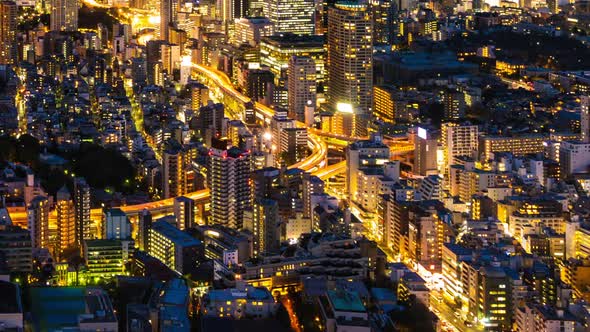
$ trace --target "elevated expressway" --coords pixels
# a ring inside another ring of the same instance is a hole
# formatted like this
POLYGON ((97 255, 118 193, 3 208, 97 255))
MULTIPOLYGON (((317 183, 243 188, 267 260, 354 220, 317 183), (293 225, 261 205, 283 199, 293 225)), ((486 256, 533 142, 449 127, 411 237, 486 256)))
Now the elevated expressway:
MULTIPOLYGON (((322 138, 334 138, 338 145, 345 146, 356 138, 347 137, 317 130, 312 129, 308 130, 308 143, 312 153, 306 158, 288 167, 291 168, 298 168, 318 176, 323 180, 342 173, 346 171, 346 163, 342 162, 326 167, 326 159, 328 151, 327 145, 322 138)), ((240 111, 244 110, 247 103, 251 102, 250 98, 237 91, 226 75, 218 71, 202 66, 194 64, 195 74, 201 78, 203 82, 211 88, 216 90, 223 99, 223 103, 234 109, 240 111)), ((120 208, 132 219, 136 219, 143 210, 148 210, 156 217, 173 213, 174 198, 169 198, 140 204, 121 206, 120 208)), ((274 110, 260 103, 253 103, 256 117, 261 121, 269 124, 274 114, 274 110)), ((15 224, 27 227, 27 217, 25 209, 21 208, 8 208, 11 218, 15 224)), ((183 195, 195 200, 196 204, 206 204, 210 197, 209 189, 204 189, 183 195)), ((91 220, 100 220, 102 216, 102 209, 91 209, 91 220)), ((51 211, 50 220, 56 222, 56 211, 51 211)), ((297 127, 304 127, 304 123, 296 122, 297 127)))

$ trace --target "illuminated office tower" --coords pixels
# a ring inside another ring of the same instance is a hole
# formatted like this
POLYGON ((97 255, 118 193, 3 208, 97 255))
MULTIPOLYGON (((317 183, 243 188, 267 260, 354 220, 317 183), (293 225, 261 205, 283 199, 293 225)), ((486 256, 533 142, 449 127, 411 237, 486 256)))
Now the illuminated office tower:
POLYGON ((235 229, 241 229, 243 226, 243 221, 244 211, 248 209, 251 203, 250 194, 250 186, 251 158, 249 153, 234 147, 227 149, 222 142, 216 142, 210 150, 209 155, 209 163, 207 180, 211 195, 211 216, 213 224, 220 224, 235 229))
POLYGON ((81 246, 85 240, 97 238, 93 233, 90 215, 90 187, 86 182, 84 178, 75 178, 74 183, 74 194, 73 198, 75 207, 75 216, 77 231, 77 244, 81 246))
POLYGON ((444 119, 448 121, 452 121, 457 120, 465 116, 465 101, 463 93, 450 89, 445 90, 443 95, 444 107, 444 119))
POLYGON ((581 140, 585 143, 590 143, 590 98, 587 96, 581 96, 581 140))
POLYGON ((209 88, 201 83, 195 82, 190 82, 191 102, 191 109, 194 111, 198 110, 201 107, 208 104, 209 98, 209 88))
POLYGON ((78 0, 51 0, 51 5, 50 26, 52 31, 77 31, 78 27, 78 9, 79 5, 78 0))
POLYGON ((281 133, 284 129, 289 128, 294 128, 295 124, 293 120, 287 117, 287 113, 283 110, 277 110, 271 120, 270 126, 272 138, 272 143, 271 148, 273 153, 280 153, 281 133))
POLYGON ((155 222, 149 232, 149 241, 148 254, 158 259, 168 267, 182 275, 192 272, 204 255, 203 254, 203 246, 202 242, 194 238, 188 234, 180 230, 164 220, 160 220, 155 222))
POLYGON ((49 240, 49 202, 46 196, 36 196, 31 201, 27 209, 28 229, 31 234, 32 248, 48 248, 49 240))
POLYGON ((177 141, 170 140, 166 144, 162 159, 162 196, 165 198, 180 196, 186 193, 187 183, 187 169, 189 162, 186 152, 177 141))
POLYGON ((148 250, 149 243, 148 245, 149 230, 151 229, 153 221, 152 215, 147 208, 140 213, 138 223, 137 238, 139 250, 146 251, 148 250))
POLYGON ((346 169, 347 189, 349 198, 356 202, 358 183, 358 174, 360 169, 375 168, 382 168, 385 163, 389 161, 390 155, 390 150, 388 146, 383 143, 381 136, 375 135, 367 140, 360 140, 349 145, 346 151, 346 161, 347 171, 346 169))
POLYGON ((459 125, 452 123, 443 123, 441 130, 441 141, 444 146, 445 170, 445 175, 450 166, 456 164, 456 158, 461 157, 468 157, 473 158, 478 150, 478 127, 474 125, 459 125))
POLYGON ((375 86, 373 89, 373 117, 387 123, 395 123, 396 112, 395 107, 395 96, 397 91, 394 86, 387 85, 382 86, 375 86))
POLYGON ((244 17, 235 20, 235 28, 234 39, 237 46, 244 44, 248 44, 251 46, 257 46, 260 42, 262 37, 268 36, 272 36, 274 31, 272 23, 268 18, 262 17, 257 17, 245 18, 244 17))
POLYGON ((179 0, 161 0, 160 5, 160 40, 169 41, 170 35, 170 27, 175 27, 178 19, 178 12, 179 0))
POLYGON ((2 1, 0 4, 0 64, 12 64, 15 62, 17 53, 16 42, 16 30, 17 6, 15 2, 11 1, 2 1))
POLYGON ((286 128, 280 131, 280 139, 279 152, 280 160, 286 165, 292 165, 306 157, 308 152, 308 137, 306 128, 286 128))
POLYGON ((431 132, 424 128, 417 127, 414 139, 414 162, 413 173, 424 176, 437 173, 437 148, 438 144, 437 139, 433 136, 431 132))
POLYGON ((324 192, 325 184, 323 180, 316 176, 306 173, 303 179, 303 184, 302 197, 304 206, 303 213, 304 218, 310 218, 314 207, 312 204, 312 195, 323 194, 324 192))
POLYGON ((268 0, 265 5, 264 10, 264 16, 270 19, 274 26, 274 33, 279 34, 292 33, 302 35, 312 35, 314 32, 314 22, 313 18, 314 14, 314 1, 308 0, 268 0))
POLYGON ((222 22, 227 23, 233 23, 235 19, 238 19, 247 16, 247 12, 249 8, 249 0, 216 0, 216 8, 217 16, 222 22))
POLYGON ((394 27, 395 14, 397 11, 397 1, 385 0, 370 0, 369 2, 373 23, 373 38, 375 44, 386 44, 388 45, 392 43, 395 34, 394 27))
POLYGON ((328 79, 329 83, 328 98, 329 107, 336 112, 336 117, 342 117, 341 129, 335 128, 340 134, 359 136, 366 136, 368 120, 372 106, 373 63, 372 48, 373 44, 372 31, 372 21, 366 4, 359 4, 347 2, 340 2, 329 8, 328 17, 328 79))
POLYGON ((181 196, 174 198, 174 214, 177 223, 177 227, 182 230, 186 230, 191 228, 195 225, 196 209, 195 201, 185 196, 181 196))
POLYGON ((57 211, 57 239, 58 237, 56 252, 58 256, 66 249, 76 245, 76 228, 74 204, 69 191, 64 185, 57 193, 56 197, 57 205, 56 209, 57 211))
POLYGON ((303 56, 312 58, 315 63, 316 69, 316 82, 319 87, 324 84, 327 76, 325 65, 326 58, 325 45, 325 37, 314 35, 308 36, 300 35, 287 34, 283 35, 275 35, 262 38, 260 44, 260 64, 267 66, 274 75, 276 86, 287 86, 287 78, 289 62, 293 56, 303 56))
POLYGON ((259 199, 254 201, 252 211, 248 211, 248 217, 246 218, 245 227, 253 233, 253 248, 255 256, 265 253, 273 253, 278 251, 280 247, 280 222, 278 202, 276 200, 268 199, 259 199))
POLYGON ((316 105, 316 66, 314 60, 310 57, 294 56, 289 60, 288 71, 288 98, 289 116, 298 121, 311 125, 313 122, 314 113, 316 105))

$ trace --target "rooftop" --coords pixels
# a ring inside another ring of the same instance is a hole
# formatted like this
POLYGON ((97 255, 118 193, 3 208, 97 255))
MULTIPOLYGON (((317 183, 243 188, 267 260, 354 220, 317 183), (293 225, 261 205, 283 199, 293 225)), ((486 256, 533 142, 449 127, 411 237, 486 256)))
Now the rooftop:
POLYGON ((159 233, 165 237, 169 239, 175 243, 184 246, 196 246, 201 245, 201 241, 192 237, 191 236, 175 227, 166 221, 160 220, 153 224, 152 230, 159 233))
POLYGON ((326 292, 335 311, 361 312, 366 312, 366 309, 362 303, 359 296, 355 293, 339 290, 330 290, 326 292))

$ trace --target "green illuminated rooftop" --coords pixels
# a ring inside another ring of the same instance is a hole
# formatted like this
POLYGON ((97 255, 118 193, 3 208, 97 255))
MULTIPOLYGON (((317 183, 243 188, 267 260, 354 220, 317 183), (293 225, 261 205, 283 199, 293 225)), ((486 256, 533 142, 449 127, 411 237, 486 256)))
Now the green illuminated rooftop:
POLYGON ((366 309, 361 301, 359 297, 356 293, 340 290, 328 290, 327 294, 333 307, 335 311, 358 312, 366 312, 366 309))

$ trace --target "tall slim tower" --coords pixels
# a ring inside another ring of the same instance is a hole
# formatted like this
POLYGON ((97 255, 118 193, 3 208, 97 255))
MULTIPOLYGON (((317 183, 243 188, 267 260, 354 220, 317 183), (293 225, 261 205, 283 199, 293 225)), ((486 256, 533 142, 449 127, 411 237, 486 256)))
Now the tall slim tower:
POLYGON ((75 217, 77 232, 77 244, 81 247, 85 240, 97 238, 92 232, 90 214, 90 187, 86 182, 84 178, 76 178, 74 181, 74 197, 73 197, 75 208, 75 217))
POLYGON ((66 249, 75 245, 76 245, 76 228, 74 208, 74 204, 69 191, 64 185, 57 193, 56 197, 57 205, 57 227, 58 241, 56 251, 58 256, 66 249))
POLYGON ((274 33, 277 34, 292 33, 302 35, 312 35, 314 32, 314 14, 315 8, 313 0, 269 0, 265 2, 264 11, 264 16, 268 18, 274 24, 274 33))
POLYGON ((187 174, 188 156, 182 146, 176 141, 171 140, 167 142, 163 155, 162 170, 162 187, 163 197, 166 198, 174 197, 182 195, 186 193, 187 185, 187 174))
POLYGON ((79 8, 78 0, 51 0, 51 7, 50 26, 52 31, 76 31, 78 28, 78 6, 79 8))
POLYGON ((160 39, 165 41, 169 41, 170 33, 170 26, 175 27, 178 20, 178 14, 179 0, 161 0, 160 5, 160 39))
POLYGON ((212 223, 224 225, 234 229, 239 229, 243 228, 244 211, 251 206, 250 187, 251 159, 250 154, 235 147, 225 150, 221 145, 210 149, 209 163, 207 180, 211 193, 211 207, 212 223))
POLYGON ((590 100, 589 96, 581 96, 581 140, 586 143, 590 143, 590 100))
POLYGON ((13 64, 16 59, 16 29, 17 7, 16 3, 12 1, 2 1, 0 4, 0 64, 13 64))
MULTIPOLYGON (((289 117, 308 124, 312 119, 308 119, 310 114, 306 117, 306 109, 314 109, 316 105, 316 69, 315 62, 311 57, 301 56, 294 56, 289 60, 288 69, 288 93, 289 117)), ((312 112, 311 117, 314 117, 312 112)))
POLYGON ((342 126, 346 130, 341 130, 343 134, 361 136, 365 136, 367 132, 368 117, 371 112, 372 100, 373 71, 372 64, 373 60, 372 51, 373 44, 372 19, 366 4, 347 2, 339 2, 329 9, 328 16, 328 42, 327 51, 329 74, 329 83, 328 98, 329 106, 336 112, 336 116, 342 117, 344 122, 342 126))
POLYGON ((27 208, 28 228, 31 234, 32 247, 37 248, 48 248, 49 240, 49 202, 46 196, 35 196, 27 208))

